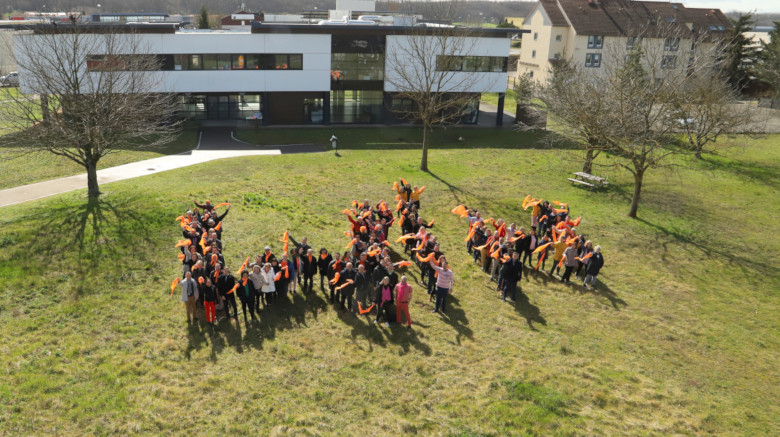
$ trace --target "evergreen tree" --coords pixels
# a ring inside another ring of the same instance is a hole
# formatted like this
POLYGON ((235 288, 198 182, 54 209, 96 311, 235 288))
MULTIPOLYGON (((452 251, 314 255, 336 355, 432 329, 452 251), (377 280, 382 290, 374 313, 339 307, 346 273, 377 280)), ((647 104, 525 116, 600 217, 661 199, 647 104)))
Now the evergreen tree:
POLYGON ((730 84, 737 89, 742 89, 750 80, 753 73, 753 66, 755 59, 755 52, 748 48, 750 44, 750 40, 743 34, 752 30, 754 22, 752 13, 741 14, 735 19, 731 19, 733 27, 729 33, 728 40, 725 52, 725 62, 724 69, 730 84))
POLYGON ((201 29, 208 29, 210 28, 209 19, 209 14, 208 10, 205 6, 205 5, 201 7, 198 20, 198 28, 201 29))
POLYGON ((760 80, 769 84, 774 88, 775 96, 780 96, 780 21, 774 21, 774 29, 769 33, 770 43, 762 42, 762 50, 759 57, 756 69, 756 74, 760 80))

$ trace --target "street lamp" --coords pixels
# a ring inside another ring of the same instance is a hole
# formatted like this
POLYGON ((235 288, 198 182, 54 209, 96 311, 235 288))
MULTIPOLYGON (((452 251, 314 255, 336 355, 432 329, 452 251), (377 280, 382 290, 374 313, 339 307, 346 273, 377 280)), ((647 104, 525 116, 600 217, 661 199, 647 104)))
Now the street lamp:
POLYGON ((337 144, 338 138, 333 134, 330 139, 330 143, 331 141, 332 148, 336 154, 337 155, 338 155, 337 148, 337 144))

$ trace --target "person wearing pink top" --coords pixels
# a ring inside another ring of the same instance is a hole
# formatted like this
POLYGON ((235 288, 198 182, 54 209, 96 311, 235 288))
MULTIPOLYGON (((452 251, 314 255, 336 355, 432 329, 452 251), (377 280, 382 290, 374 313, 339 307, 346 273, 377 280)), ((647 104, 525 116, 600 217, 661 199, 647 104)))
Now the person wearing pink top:
POLYGON ((396 322, 401 324, 401 315, 404 314, 407 322, 407 329, 411 329, 412 322, 410 317, 409 308, 409 303, 412 297, 412 287, 407 282, 407 277, 402 275, 400 283, 396 285, 396 305, 397 309, 396 322))

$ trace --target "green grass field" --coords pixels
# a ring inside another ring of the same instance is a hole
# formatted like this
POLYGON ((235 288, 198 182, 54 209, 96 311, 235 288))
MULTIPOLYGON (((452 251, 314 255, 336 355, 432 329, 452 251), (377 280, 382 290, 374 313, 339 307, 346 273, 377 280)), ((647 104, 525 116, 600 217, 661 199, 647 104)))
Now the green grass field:
MULTIPOLYGON (((734 150, 686 165, 673 173, 648 173, 639 220, 627 219, 631 187, 629 175, 610 175, 611 189, 597 193, 572 187, 565 177, 579 167, 565 150, 533 149, 536 140, 518 136, 513 146, 489 147, 483 130, 471 130, 477 140, 446 149, 441 139, 430 153, 430 174, 417 171, 419 155, 408 132, 380 129, 354 133, 354 149, 334 153, 245 158, 219 161, 102 186, 101 201, 87 205, 84 190, 6 208, 0 220, 0 327, 0 435, 134 434, 375 435, 780 435, 780 334, 779 266, 776 255, 780 177, 779 136, 767 137, 745 151, 734 150), (424 218, 437 220, 435 230, 457 276, 447 318, 431 313, 432 305, 417 285, 411 309, 416 329, 384 328, 333 310, 319 292, 262 311, 259 324, 225 321, 214 331, 202 324, 187 328, 183 306, 167 287, 180 270, 173 245, 180 234, 175 220, 193 198, 232 203, 224 234, 226 259, 233 268, 270 243, 278 253, 285 228, 295 237, 307 236, 314 247, 344 248, 347 221, 340 212, 352 199, 392 199, 391 183, 399 176, 427 188, 422 198, 424 218), (581 231, 603 248, 606 264, 592 293, 537 274, 522 279, 523 297, 515 304, 501 302, 491 284, 464 253, 465 223, 448 211, 462 202, 489 215, 528 225, 530 215, 517 206, 526 194, 567 202, 582 219, 581 231), (382 144, 410 137, 400 150, 382 144), (367 137, 380 144, 360 144, 367 137)), ((287 132, 291 143, 305 135, 299 131, 287 132)))
MULTIPOLYGON (((23 150, 18 148, 0 148, 0 189, 8 188, 56 178, 70 176, 86 172, 84 167, 68 159, 46 152, 37 152, 27 153, 23 150)), ((101 169, 171 154, 192 150, 197 142, 197 129, 190 128, 182 131, 175 141, 153 150, 116 150, 99 161, 98 169, 101 169)))

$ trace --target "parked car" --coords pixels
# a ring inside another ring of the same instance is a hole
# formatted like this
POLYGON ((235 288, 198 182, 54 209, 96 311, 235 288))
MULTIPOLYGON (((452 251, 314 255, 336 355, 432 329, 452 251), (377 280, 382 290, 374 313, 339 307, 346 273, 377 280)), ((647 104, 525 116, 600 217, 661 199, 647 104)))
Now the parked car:
POLYGON ((16 72, 12 72, 8 74, 8 75, 0 77, 0 85, 5 86, 19 86, 19 82, 18 73, 16 72))

